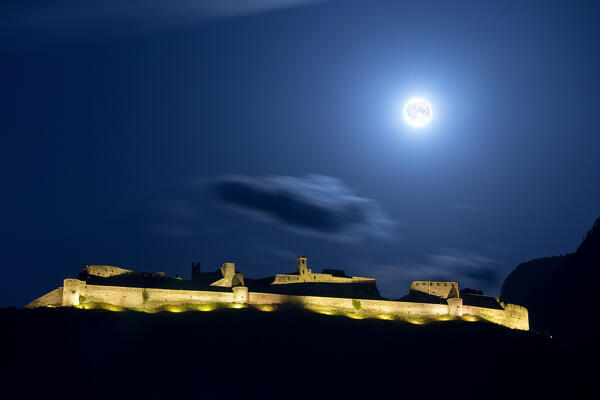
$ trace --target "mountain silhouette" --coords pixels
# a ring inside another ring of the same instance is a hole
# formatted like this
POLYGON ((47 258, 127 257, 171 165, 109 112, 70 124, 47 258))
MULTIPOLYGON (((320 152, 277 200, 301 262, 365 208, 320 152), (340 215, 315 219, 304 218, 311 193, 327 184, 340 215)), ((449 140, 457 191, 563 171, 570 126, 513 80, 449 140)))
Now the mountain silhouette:
POLYGON ((547 333, 559 339, 564 339, 575 345, 586 345, 589 340, 593 340, 591 330, 595 318, 597 285, 600 281, 600 217, 595 222, 575 252, 562 256, 538 259, 519 265, 505 280, 502 290, 502 300, 524 305, 529 311, 531 329, 547 333))
POLYGON ((526 306, 526 299, 533 291, 541 286, 554 272, 565 264, 572 254, 539 258, 519 264, 506 278, 502 286, 501 295, 502 300, 507 303, 517 304, 526 306))

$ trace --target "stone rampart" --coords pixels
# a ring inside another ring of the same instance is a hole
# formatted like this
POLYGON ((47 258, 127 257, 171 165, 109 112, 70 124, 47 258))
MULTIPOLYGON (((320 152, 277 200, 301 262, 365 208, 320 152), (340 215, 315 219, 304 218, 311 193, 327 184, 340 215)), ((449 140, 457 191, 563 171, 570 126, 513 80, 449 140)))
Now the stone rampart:
MULTIPOLYGON (((448 316, 449 318, 460 317, 460 313, 451 309, 459 304, 437 304, 393 301, 311 296, 299 296, 269 293, 247 292, 247 287, 236 287, 230 292, 182 290, 92 285, 87 285, 85 281, 74 279, 65 279, 63 288, 59 288, 32 302, 27 307, 51 306, 55 305, 70 306, 84 305, 88 303, 102 303, 119 307, 143 310, 154 310, 167 306, 215 304, 215 303, 260 305, 295 304, 316 311, 328 314, 344 314, 355 317, 399 318, 408 320, 431 319, 448 316)), ((503 310, 461 305, 463 318, 476 317, 514 329, 529 330, 528 311, 522 306, 507 304, 503 310)))
POLYGON ((308 272, 302 275, 290 274, 276 274, 275 279, 272 284, 290 284, 303 282, 334 283, 356 283, 375 282, 375 279, 371 278, 357 277, 339 277, 328 274, 308 272))
POLYGON ((437 296, 447 298, 454 287, 457 294, 459 287, 458 282, 431 281, 415 281, 411 283, 410 290, 422 292, 428 294, 437 296))
POLYGON ((83 265, 83 271, 91 275, 102 277, 108 277, 117 276, 134 272, 134 271, 117 267, 104 265, 83 265))
MULTIPOLYGON (((353 313, 357 312, 354 303, 355 299, 313 296, 298 296, 250 292, 249 295, 248 303, 256 305, 271 304, 296 304, 320 311, 335 313, 340 312, 353 313)), ((403 302, 380 300, 368 300, 362 299, 358 301, 360 305, 358 313, 377 315, 386 315, 402 317, 420 316, 427 317, 435 317, 448 314, 448 306, 443 304, 434 304, 403 302)))
POLYGON ((58 307, 62 306, 63 302, 63 288, 62 286, 50 292, 31 302, 24 307, 26 308, 49 307, 58 307))
POLYGON ((65 279, 63 283, 63 291, 62 306, 75 306, 80 304, 81 296, 85 296, 85 292, 86 282, 76 279, 65 279))
POLYGON ((473 306, 463 306, 463 315, 469 315, 476 316, 491 322, 495 323, 514 329, 529 330, 529 322, 527 309, 518 305, 506 304, 503 310, 486 308, 473 306))
POLYGON ((124 287, 92 285, 86 285, 85 293, 85 298, 86 302, 106 303, 129 308, 149 309, 156 308, 166 305, 193 304, 220 303, 231 303, 234 301, 233 292, 222 292, 164 289, 146 288, 124 287))

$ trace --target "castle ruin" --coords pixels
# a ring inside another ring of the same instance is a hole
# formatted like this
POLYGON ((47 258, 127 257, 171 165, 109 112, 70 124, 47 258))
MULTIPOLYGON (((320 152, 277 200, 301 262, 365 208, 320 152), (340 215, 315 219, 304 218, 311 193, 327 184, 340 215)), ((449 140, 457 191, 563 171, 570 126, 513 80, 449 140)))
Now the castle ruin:
POLYGON ((217 272, 202 272, 199 263, 192 263, 192 279, 170 278, 163 273, 142 272, 110 266, 84 265, 77 279, 65 278, 63 285, 28 304, 26 308, 47 307, 106 308, 114 311, 129 309, 150 312, 162 311, 209 310, 220 307, 254 307, 266 311, 280 305, 291 304, 326 314, 339 314, 357 318, 400 319, 415 323, 461 318, 469 321, 481 319, 515 329, 529 330, 528 310, 521 306, 503 303, 497 298, 466 290, 461 294, 458 282, 412 281, 408 295, 398 300, 393 301, 382 298, 377 291, 375 278, 349 277, 339 270, 325 270, 321 273, 314 273, 308 268, 306 256, 297 256, 297 274, 278 274, 272 279, 245 279, 242 273, 236 271, 234 263, 225 262, 217 272))

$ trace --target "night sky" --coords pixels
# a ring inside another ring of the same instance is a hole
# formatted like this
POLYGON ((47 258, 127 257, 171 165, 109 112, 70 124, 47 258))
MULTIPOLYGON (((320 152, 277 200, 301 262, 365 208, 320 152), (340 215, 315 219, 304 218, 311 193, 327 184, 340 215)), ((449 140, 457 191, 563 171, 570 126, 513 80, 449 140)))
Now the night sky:
POLYGON ((406 294, 411 280, 444 279, 497 296, 503 279, 521 261, 573 251, 600 212, 600 133, 597 128, 600 105, 600 9, 597 2, 401 1, 258 1, 253 7, 242 1, 95 1, 57 1, 53 8, 40 1, 9 1, 0 6, 0 156, 2 192, 0 305, 20 306, 61 285, 64 278, 76 276, 83 264, 103 264, 190 277, 190 263, 200 261, 204 270, 213 271, 227 261, 250 278, 295 271, 297 253, 306 254, 314 271, 337 267, 349 274, 376 277, 381 294, 392 299, 406 294), (402 107, 411 96, 428 98, 435 112, 431 124, 418 130, 402 120, 402 107))

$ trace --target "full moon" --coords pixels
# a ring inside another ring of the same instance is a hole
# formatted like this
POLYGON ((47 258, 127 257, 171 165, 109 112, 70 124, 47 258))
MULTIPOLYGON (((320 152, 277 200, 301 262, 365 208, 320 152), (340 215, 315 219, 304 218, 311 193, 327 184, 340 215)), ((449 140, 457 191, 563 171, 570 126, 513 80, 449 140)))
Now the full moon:
POLYGON ((426 125, 431 121, 432 115, 432 109, 429 103, 425 99, 419 98, 413 98, 407 102, 404 108, 404 117, 407 123, 412 126, 417 127, 422 127, 426 125))

